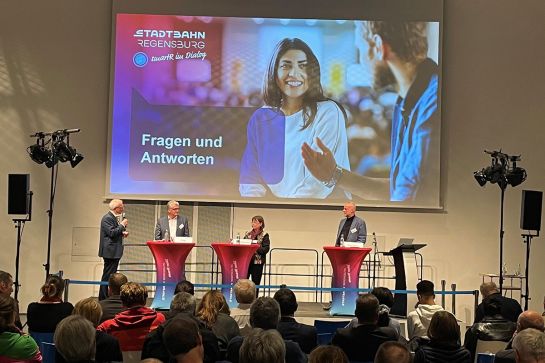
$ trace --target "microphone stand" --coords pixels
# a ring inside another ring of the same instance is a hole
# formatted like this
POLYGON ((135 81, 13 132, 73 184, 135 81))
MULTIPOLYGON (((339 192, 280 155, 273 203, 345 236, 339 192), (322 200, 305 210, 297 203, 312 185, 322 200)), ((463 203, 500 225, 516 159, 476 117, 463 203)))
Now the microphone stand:
POLYGON ((535 237, 539 236, 539 232, 538 230, 536 235, 529 234, 531 233, 520 235, 523 237, 525 237, 524 242, 526 245, 526 259, 525 264, 526 262, 525 271, 525 293, 521 296, 525 299, 525 304, 524 311, 528 310, 528 303, 531 299, 529 296, 529 268, 530 252, 531 242, 533 237, 535 237))
POLYGON ((377 244, 376 235, 374 231, 373 233, 373 245, 374 249, 373 260, 373 270, 372 287, 374 288, 376 287, 375 283, 376 281, 376 268, 377 262, 376 258, 378 254, 378 248, 377 244))

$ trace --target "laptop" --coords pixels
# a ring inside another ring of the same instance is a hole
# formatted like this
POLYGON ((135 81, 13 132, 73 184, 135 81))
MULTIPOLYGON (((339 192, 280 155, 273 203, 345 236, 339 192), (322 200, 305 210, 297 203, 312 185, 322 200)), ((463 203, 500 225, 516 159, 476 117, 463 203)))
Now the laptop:
POLYGON ((414 241, 414 238, 400 238, 398 243, 397 246, 398 247, 404 245, 412 245, 414 241))

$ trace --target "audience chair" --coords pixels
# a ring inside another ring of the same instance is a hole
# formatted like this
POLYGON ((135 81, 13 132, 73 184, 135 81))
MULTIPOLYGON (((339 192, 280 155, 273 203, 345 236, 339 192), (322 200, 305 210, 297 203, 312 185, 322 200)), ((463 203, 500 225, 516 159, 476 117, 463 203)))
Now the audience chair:
POLYGON ((478 353, 485 353, 487 352, 496 354, 497 352, 506 348, 507 342, 503 341, 490 341, 478 340, 476 346, 474 363, 478 363, 477 362, 478 353))
POLYGON ((54 344, 52 343, 46 342, 42 342, 40 345, 40 349, 42 356, 42 363, 55 363, 56 361, 55 354, 56 356, 56 349, 54 344))
POLYGON ((37 332, 29 331, 29 335, 35 340, 39 348, 40 347, 42 343, 49 343, 54 344, 53 340, 54 332, 37 332))
POLYGON ((317 331, 317 345, 326 345, 330 343, 334 334, 337 329, 346 327, 346 325, 351 321, 344 321, 346 320, 341 321, 325 320, 315 320, 314 325, 317 331))

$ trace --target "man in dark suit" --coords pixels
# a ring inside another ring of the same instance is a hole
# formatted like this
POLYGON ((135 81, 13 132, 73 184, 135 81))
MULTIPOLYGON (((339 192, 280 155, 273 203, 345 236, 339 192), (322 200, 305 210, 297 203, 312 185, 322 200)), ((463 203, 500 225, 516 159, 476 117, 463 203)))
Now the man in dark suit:
POLYGON ((362 294, 357 298, 356 303, 355 315, 358 319, 358 326, 353 328, 346 328, 338 329, 332 340, 332 344, 340 347, 347 355, 350 361, 373 361, 376 353, 381 344, 387 341, 398 341, 398 336, 395 330, 389 327, 377 327, 379 315, 379 303, 377 298, 371 294, 362 294))
POLYGON ((172 240, 176 237, 189 237, 189 226, 187 216, 179 215, 180 207, 177 201, 172 200, 167 203, 167 215, 158 219, 155 230, 155 240, 172 240))
MULTIPOLYGON (((101 279, 102 282, 108 282, 111 274, 116 272, 123 253, 123 239, 129 235, 126 229, 128 221, 124 216, 124 208, 123 201, 118 199, 113 199, 109 204, 110 211, 102 217, 100 231, 100 242, 98 256, 103 258, 104 264, 103 273, 101 279)), ((99 295, 99 301, 107 298, 108 285, 101 285, 99 295)))
POLYGON ((503 296, 494 282, 485 282, 480 285, 480 290, 483 300, 478 306, 475 316, 475 323, 480 322, 484 317, 484 301, 489 300, 494 302, 500 307, 502 316, 506 319, 513 322, 517 322, 518 317, 522 311, 520 304, 514 299, 503 296))
POLYGON ((120 290, 122 285, 128 282, 128 280, 126 276, 120 273, 112 273, 109 278, 108 283, 108 297, 105 299, 99 302, 101 306, 103 313, 100 321, 101 323, 109 319, 112 319, 118 313, 126 309, 123 306, 120 295, 120 290))
MULTIPOLYGON (((538 330, 542 332, 545 330, 544 321, 540 313, 535 311, 527 310, 519 315, 517 322, 517 326, 515 336, 522 331, 530 328, 538 330)), ((512 346, 512 339, 507 345, 505 349, 500 351, 496 353, 495 359, 494 363, 515 363, 515 352, 512 346)))
POLYGON ((294 315, 298 307, 295 294, 289 288, 280 288, 274 295, 274 299, 280 304, 281 318, 277 328, 277 329, 285 340, 290 340, 298 343, 304 353, 309 354, 317 346, 317 332, 315 327, 308 325, 299 323, 295 320, 294 315))
POLYGON ((348 202, 344 204, 343 212, 346 217, 342 219, 339 224, 336 242, 336 246, 340 246, 341 242, 341 236, 343 241, 350 242, 357 242, 366 243, 366 225, 364 221, 360 218, 355 215, 356 211, 356 205, 352 202, 348 202))

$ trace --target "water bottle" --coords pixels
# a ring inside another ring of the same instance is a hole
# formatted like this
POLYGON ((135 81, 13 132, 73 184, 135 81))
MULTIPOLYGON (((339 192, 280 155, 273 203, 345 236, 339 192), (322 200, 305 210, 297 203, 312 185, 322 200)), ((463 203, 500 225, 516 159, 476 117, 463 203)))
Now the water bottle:
POLYGON ((240 243, 240 234, 238 231, 236 237, 236 242, 239 243, 240 243))
POLYGON ((169 242, 170 240, 170 236, 169 229, 166 229, 164 235, 164 241, 169 242))
POLYGON ((340 246, 343 247, 344 247, 344 241, 345 243, 344 237, 343 233, 342 235, 341 233, 340 240, 340 246))

